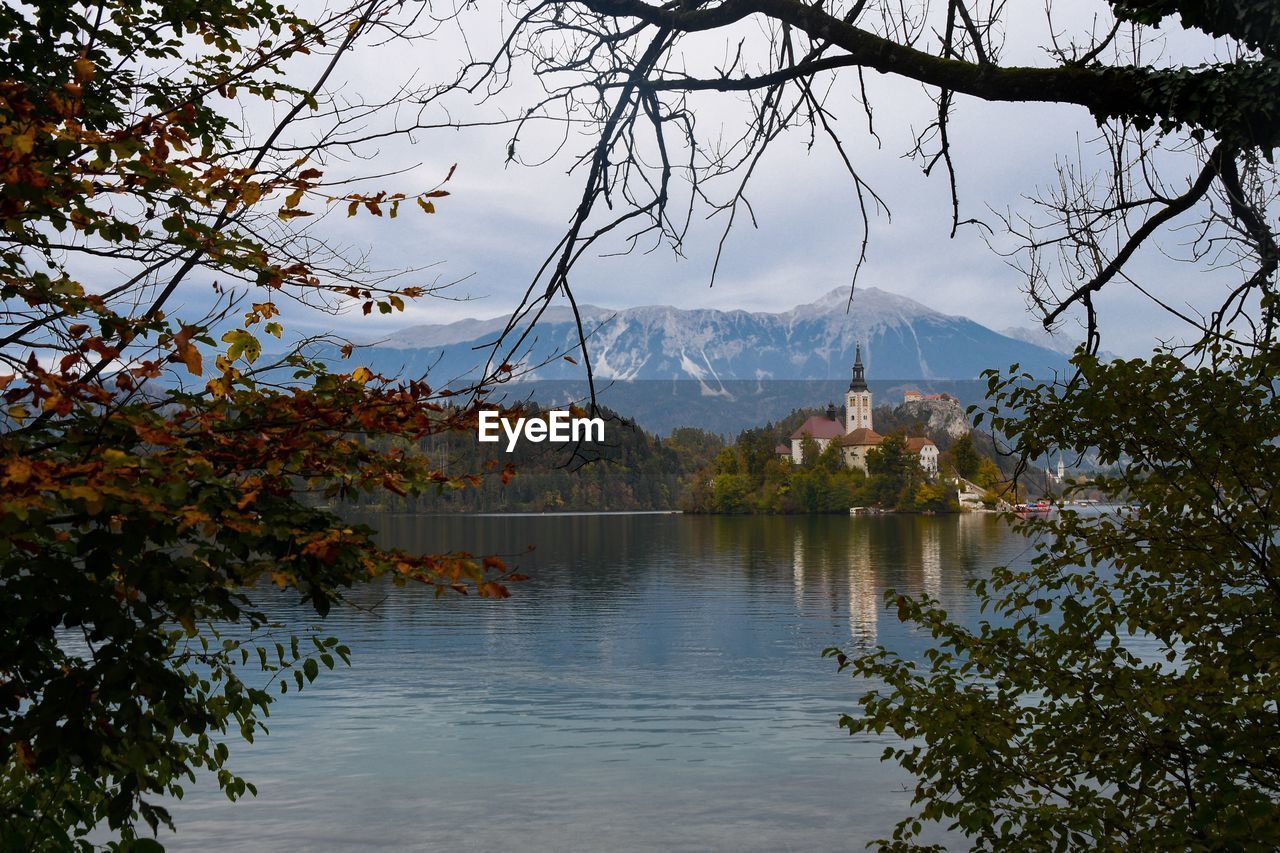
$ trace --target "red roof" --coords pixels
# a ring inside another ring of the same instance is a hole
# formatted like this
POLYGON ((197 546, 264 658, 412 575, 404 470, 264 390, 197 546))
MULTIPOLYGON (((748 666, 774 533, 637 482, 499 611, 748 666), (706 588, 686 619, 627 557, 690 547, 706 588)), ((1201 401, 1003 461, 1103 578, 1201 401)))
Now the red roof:
POLYGON ((807 435, 814 439, 835 439, 844 435, 844 431, 840 423, 824 416, 816 415, 806 420, 800 427, 791 434, 790 439, 800 439, 807 435))
POLYGON ((785 444, 779 443, 775 448, 775 454, 780 455, 791 455, 791 449, 785 444))
POLYGON ((842 443, 846 446, 874 446, 879 444, 884 440, 882 436, 871 429, 864 427, 860 427, 847 434, 843 439, 842 443))
POLYGON ((906 449, 911 453, 919 454, 924 447, 929 446, 935 446, 935 443, 927 437, 910 437, 906 439, 906 449))

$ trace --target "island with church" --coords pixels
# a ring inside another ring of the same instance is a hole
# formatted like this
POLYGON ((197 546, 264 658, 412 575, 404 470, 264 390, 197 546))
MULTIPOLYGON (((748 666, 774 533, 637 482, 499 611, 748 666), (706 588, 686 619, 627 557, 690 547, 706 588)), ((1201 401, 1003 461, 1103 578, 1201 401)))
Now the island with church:
POLYGON ((994 459, 990 442, 976 441, 961 403, 950 395, 906 390, 899 405, 875 408, 859 344, 843 408, 830 401, 824 410, 799 410, 780 423, 742 432, 735 443, 719 452, 711 464, 696 476, 685 494, 685 511, 712 513, 764 513, 918 512, 933 513, 994 509, 1010 497, 1001 486, 1007 480, 994 459))
MULTIPOLYGON (((851 381, 845 399, 843 424, 833 403, 829 404, 825 416, 815 415, 810 417, 790 434, 789 444, 778 444, 774 451, 780 456, 789 457, 794 464, 804 464, 809 439, 819 454, 834 443, 839 449, 839 456, 846 467, 868 473, 867 459, 868 451, 881 445, 885 438, 874 430, 872 394, 867 384, 859 345, 856 349, 851 381)), ((926 474, 933 477, 938 471, 939 447, 928 436, 909 436, 904 440, 907 451, 916 458, 926 474)), ((949 395, 931 395, 931 399, 944 400, 959 409, 959 402, 949 395)), ((908 392, 904 397, 904 402, 924 400, 924 396, 917 392, 908 392)))

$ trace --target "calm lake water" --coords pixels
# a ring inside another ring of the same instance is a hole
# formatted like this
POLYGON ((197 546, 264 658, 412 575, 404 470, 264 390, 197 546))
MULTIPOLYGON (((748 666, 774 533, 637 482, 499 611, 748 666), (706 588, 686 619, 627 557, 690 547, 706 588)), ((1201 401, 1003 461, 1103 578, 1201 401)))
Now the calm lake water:
MULTIPOLYGON (((870 685, 840 674, 819 652, 835 644, 848 651, 880 644, 917 657, 927 638, 901 624, 883 605, 884 588, 934 594, 956 616, 972 621, 977 608, 965 582, 998 564, 1028 560, 1029 544, 995 516, 977 514, 945 517, 734 518, 657 515, 458 517, 385 516, 371 520, 389 543, 423 551, 453 549, 513 555, 531 578, 509 600, 437 599, 423 589, 370 588, 356 593, 368 610, 336 610, 324 627, 352 647, 354 662, 275 704, 270 735, 252 746, 232 744, 232 767, 259 787, 260 795, 231 805, 212 785, 196 785, 173 810, 179 833, 161 835, 170 849, 623 851, 630 850, 855 850, 888 833, 910 805, 907 774, 879 759, 888 739, 848 736, 836 723, 870 685)), ((282 601, 275 615, 301 629, 315 619, 282 601)))

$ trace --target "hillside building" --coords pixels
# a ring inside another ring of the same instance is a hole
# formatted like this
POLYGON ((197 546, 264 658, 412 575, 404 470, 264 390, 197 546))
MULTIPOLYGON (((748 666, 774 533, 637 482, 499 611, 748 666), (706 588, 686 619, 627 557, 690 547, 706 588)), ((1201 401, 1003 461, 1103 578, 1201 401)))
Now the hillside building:
POLYGON ((929 474, 936 474, 938 470, 938 464, 939 450, 935 443, 926 437, 909 437, 905 443, 908 451, 918 456, 921 465, 929 474))

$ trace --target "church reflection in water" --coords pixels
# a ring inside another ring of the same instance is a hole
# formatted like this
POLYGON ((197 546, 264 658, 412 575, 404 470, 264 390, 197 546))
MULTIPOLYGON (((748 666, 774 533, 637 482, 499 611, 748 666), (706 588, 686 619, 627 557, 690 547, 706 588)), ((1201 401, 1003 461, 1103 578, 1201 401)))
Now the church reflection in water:
POLYGON ((859 520, 817 519, 809 523, 798 523, 793 527, 792 556, 793 599, 797 612, 830 615, 840 610, 846 611, 852 649, 866 649, 876 645, 883 590, 872 556, 871 530, 859 520))
POLYGON ((792 563, 793 597, 795 606, 798 611, 803 610, 805 595, 805 557, 804 553, 805 543, 805 537, 801 528, 797 527, 794 531, 792 550, 792 563))
POLYGON ((791 596, 798 614, 847 619, 851 647, 863 650, 885 642, 884 630, 896 622, 892 609, 886 610, 885 589, 909 596, 926 595, 948 609, 968 601, 967 579, 991 564, 987 555, 1000 533, 996 518, 979 514, 935 517, 903 516, 860 518, 826 517, 788 520, 786 529, 791 561, 791 596))
MULTIPOLYGON (((532 579, 514 590, 523 608, 552 610, 570 608, 576 619, 610 619, 642 592, 658 587, 683 600, 715 602, 726 613, 735 611, 726 589, 751 596, 751 609, 780 605, 801 619, 798 629, 822 631, 823 641, 857 650, 916 642, 918 629, 898 623, 894 606, 885 604, 886 589, 906 596, 928 595, 950 613, 971 609, 973 598, 966 581, 986 573, 1003 558, 1021 558, 1026 546, 996 516, 978 513, 929 517, 915 515, 851 516, 558 516, 438 517, 386 516, 376 519, 388 541, 420 553, 454 549, 480 553, 518 554, 516 562, 532 579), (832 624, 843 635, 847 625, 848 638, 830 634, 832 624)), ((386 595, 385 589, 353 590, 352 599, 375 605, 386 595)), ((506 609, 491 608, 495 632, 505 630, 506 609)), ((384 618, 392 604, 378 609, 370 618, 384 618)), ((744 623, 740 630, 754 637, 757 629, 744 623)), ((403 598, 405 609, 420 606, 403 598)))
POLYGON ((923 589, 926 595, 936 600, 941 597, 942 589, 941 531, 939 525, 927 522, 920 530, 920 563, 923 589))
POLYGON ((879 613, 883 606, 882 593, 868 549, 854 546, 850 548, 848 556, 847 582, 848 594, 848 620, 851 642, 856 650, 872 648, 877 642, 879 613))

